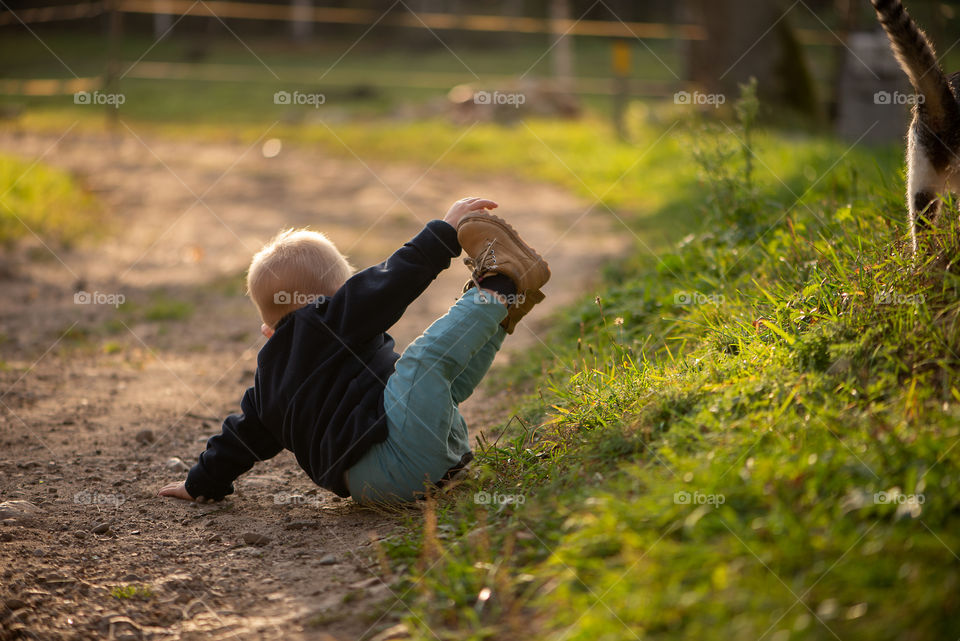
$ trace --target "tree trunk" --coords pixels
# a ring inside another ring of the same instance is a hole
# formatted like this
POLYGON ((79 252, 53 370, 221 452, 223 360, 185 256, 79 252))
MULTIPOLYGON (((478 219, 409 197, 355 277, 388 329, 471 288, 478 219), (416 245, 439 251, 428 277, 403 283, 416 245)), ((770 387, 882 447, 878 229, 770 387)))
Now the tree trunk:
POLYGON ((691 0, 694 17, 706 30, 707 40, 692 42, 690 50, 690 78, 708 92, 723 94, 730 102, 739 95, 739 85, 754 77, 758 80, 760 95, 765 101, 786 104, 811 115, 816 115, 819 110, 815 87, 802 49, 789 26, 790 15, 784 15, 788 8, 778 1, 764 0, 691 0))

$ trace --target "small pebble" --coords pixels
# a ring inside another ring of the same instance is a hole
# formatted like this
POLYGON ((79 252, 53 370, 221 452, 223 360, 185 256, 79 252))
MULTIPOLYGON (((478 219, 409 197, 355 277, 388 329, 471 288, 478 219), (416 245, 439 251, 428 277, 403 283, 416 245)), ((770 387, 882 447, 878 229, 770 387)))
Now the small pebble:
POLYGON ((262 558, 264 554, 263 549, 259 546, 247 546, 238 548, 235 552, 237 555, 250 557, 257 558, 262 558))
POLYGON ((268 536, 253 532, 247 532, 242 535, 243 542, 249 545, 264 545, 270 542, 272 540, 268 536))
POLYGON ((337 558, 332 554, 327 554, 317 561, 319 565, 333 565, 338 563, 337 558))
POLYGON ((95 525, 90 531, 95 534, 107 534, 110 530, 110 522, 105 522, 95 525))
POLYGON ((410 638, 410 632, 406 624, 401 623, 387 629, 371 639, 371 641, 392 641, 410 638))
POLYGON ((349 587, 353 589, 365 589, 374 587, 382 584, 382 581, 377 577, 369 577, 369 578, 350 584, 349 587))
POLYGON ((179 472, 187 472, 190 468, 180 458, 174 457, 166 460, 165 467, 169 470, 179 472))
POLYGON ((11 500, 0 503, 0 521, 13 525, 18 525, 27 524, 41 512, 40 508, 32 503, 24 500, 11 500))

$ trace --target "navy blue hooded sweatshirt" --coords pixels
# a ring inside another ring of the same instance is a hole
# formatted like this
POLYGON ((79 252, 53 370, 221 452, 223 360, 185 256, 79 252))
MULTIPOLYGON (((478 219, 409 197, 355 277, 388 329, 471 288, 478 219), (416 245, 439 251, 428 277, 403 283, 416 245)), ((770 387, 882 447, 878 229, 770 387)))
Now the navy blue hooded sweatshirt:
POLYGON ((399 320, 409 304, 416 299, 461 250, 454 227, 440 220, 434 220, 384 262, 355 274, 331 297, 325 297, 284 317, 259 353, 254 382, 241 399, 241 413, 225 418, 221 433, 209 438, 206 448, 188 474, 185 488, 191 496, 219 499, 233 492, 233 481, 257 462, 272 458, 284 448, 293 452, 298 462, 314 482, 344 498, 350 495, 343 476, 373 445, 388 438, 383 400, 384 388, 399 356, 394 349, 394 341, 385 331, 399 320))

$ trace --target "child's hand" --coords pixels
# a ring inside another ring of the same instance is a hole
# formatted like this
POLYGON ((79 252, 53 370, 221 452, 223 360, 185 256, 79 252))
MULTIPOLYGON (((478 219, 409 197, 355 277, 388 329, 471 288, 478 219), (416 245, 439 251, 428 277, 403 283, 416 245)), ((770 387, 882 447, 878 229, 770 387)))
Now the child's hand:
POLYGON ((499 206, 497 203, 491 200, 474 197, 469 197, 460 200, 453 204, 446 214, 443 220, 456 229, 461 219, 468 214, 477 211, 487 209, 493 209, 499 206))
POLYGON ((190 495, 185 488, 185 483, 183 482, 165 485, 158 492, 158 496, 168 496, 185 500, 191 501, 195 500, 200 503, 212 503, 214 499, 206 499, 201 496, 196 498, 190 495))

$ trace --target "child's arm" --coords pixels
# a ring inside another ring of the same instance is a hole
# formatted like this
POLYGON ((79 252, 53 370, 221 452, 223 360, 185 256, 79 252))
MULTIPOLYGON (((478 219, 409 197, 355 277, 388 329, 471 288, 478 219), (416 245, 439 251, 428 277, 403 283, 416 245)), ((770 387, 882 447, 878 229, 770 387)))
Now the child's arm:
POLYGON ((234 491, 233 482, 237 477, 247 471, 258 461, 266 460, 278 454, 283 448, 257 418, 255 399, 256 390, 256 386, 248 389, 241 402, 242 414, 231 415, 224 421, 221 432, 208 440, 206 450, 200 454, 198 462, 191 470, 183 483, 167 485, 157 494, 190 500, 196 499, 219 500, 234 491))
POLYGON ((366 340, 388 329, 398 321, 406 309, 450 263, 451 259, 459 255, 461 250, 457 237, 456 227, 462 217, 473 211, 496 208, 498 203, 481 198, 467 198, 459 201, 452 206, 443 220, 431 220, 423 230, 385 261, 355 274, 327 302, 324 318, 327 327, 345 342, 366 340))

